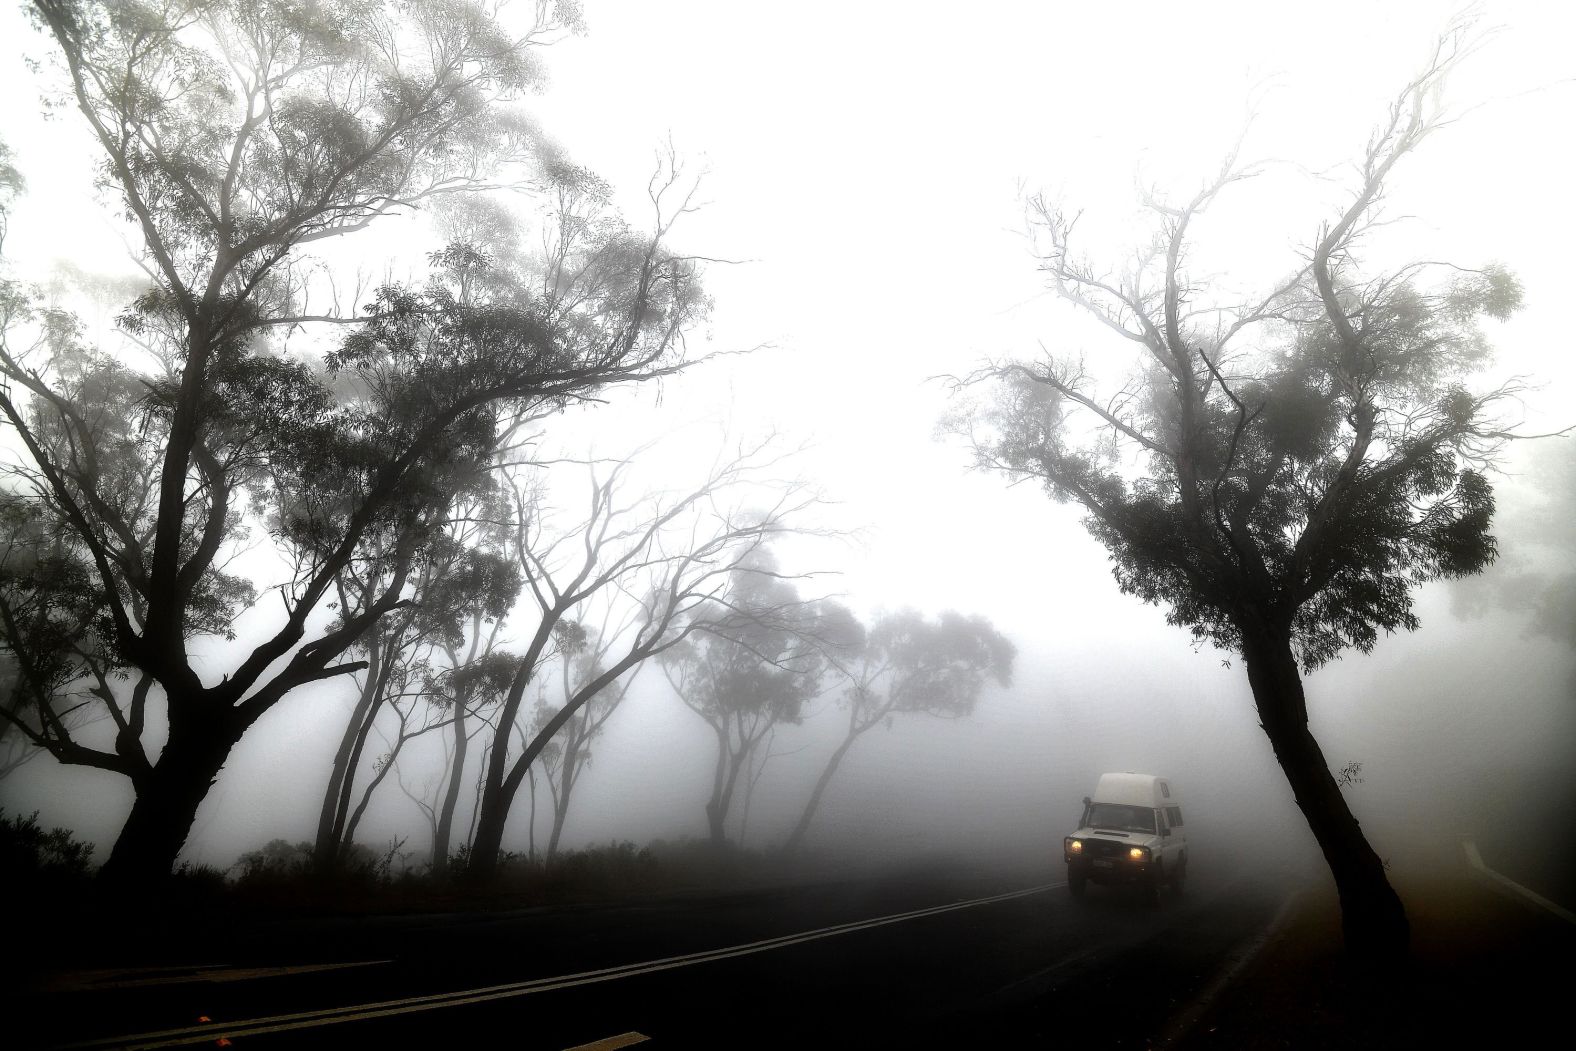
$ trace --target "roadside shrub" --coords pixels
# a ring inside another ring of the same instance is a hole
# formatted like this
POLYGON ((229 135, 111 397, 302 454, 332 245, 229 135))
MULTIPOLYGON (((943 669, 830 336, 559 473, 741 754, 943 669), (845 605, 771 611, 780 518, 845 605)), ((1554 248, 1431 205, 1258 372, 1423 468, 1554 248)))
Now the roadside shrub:
POLYGON ((660 866, 650 849, 637 849, 633 842, 624 841, 561 854, 545 867, 543 873, 548 893, 554 897, 587 895, 598 896, 652 889, 661 883, 660 866))
POLYGON ((242 854, 229 870, 238 884, 271 882, 305 875, 311 871, 313 845, 304 841, 293 844, 282 838, 275 838, 262 847, 242 854))
POLYGON ((94 845, 75 839, 69 830, 58 827, 46 830, 37 824, 37 812, 25 817, 18 815, 6 818, 4 808, 0 808, 0 870, 13 880, 30 882, 46 878, 53 882, 84 882, 89 874, 94 845))

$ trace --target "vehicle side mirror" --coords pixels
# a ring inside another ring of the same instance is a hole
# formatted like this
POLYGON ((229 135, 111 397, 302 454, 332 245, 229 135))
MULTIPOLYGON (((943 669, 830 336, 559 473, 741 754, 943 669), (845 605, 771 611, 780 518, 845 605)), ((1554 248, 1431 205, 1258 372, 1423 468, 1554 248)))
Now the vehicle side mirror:
POLYGON ((1091 804, 1091 797, 1085 796, 1082 800, 1083 805, 1086 807, 1091 804))
POLYGON ((1160 833, 1162 837, 1167 837, 1171 834, 1171 830, 1168 828, 1162 828, 1160 833))

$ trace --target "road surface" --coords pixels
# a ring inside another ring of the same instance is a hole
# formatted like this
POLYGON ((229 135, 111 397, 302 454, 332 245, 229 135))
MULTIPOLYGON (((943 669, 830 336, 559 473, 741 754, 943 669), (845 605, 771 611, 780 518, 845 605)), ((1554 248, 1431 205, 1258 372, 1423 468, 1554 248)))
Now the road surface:
POLYGON ((418 916, 239 923, 191 942, 175 931, 131 965, 61 975, 24 997, 24 1047, 503 1047, 525 1049, 860 1047, 1034 1046, 1073 1038, 1086 1047, 1147 1047, 1273 915, 1285 894, 1270 880, 1191 873, 1188 889, 1151 906, 1126 893, 1097 887, 1074 902, 1057 865, 1035 872, 972 872, 946 865, 895 876, 758 890, 718 897, 676 896, 637 903, 418 916))

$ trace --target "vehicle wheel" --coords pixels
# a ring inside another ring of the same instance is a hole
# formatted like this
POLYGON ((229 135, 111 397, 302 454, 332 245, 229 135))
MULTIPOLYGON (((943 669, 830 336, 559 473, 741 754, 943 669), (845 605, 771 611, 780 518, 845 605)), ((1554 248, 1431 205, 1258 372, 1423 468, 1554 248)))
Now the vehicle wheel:
POLYGON ((1184 890, 1187 862, 1186 854, 1184 853, 1179 858, 1177 863, 1176 870, 1172 878, 1172 887, 1175 893, 1179 894, 1184 890))
POLYGON ((1086 888, 1086 878, 1083 873, 1069 872, 1068 881, 1068 886, 1071 896, 1075 898, 1080 899, 1084 897, 1086 888))

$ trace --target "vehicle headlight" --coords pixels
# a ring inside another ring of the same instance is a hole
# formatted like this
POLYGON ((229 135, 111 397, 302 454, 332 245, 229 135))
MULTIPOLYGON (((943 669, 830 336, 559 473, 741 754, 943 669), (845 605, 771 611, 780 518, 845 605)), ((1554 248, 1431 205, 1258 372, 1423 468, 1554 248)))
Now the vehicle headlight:
POLYGON ((1067 848, 1070 853, 1082 853, 1083 843, 1077 839, 1069 839, 1067 842, 1067 848))
POLYGON ((1135 846, 1129 849, 1128 855, 1132 860, 1143 861, 1148 859, 1148 852, 1147 848, 1135 846))

